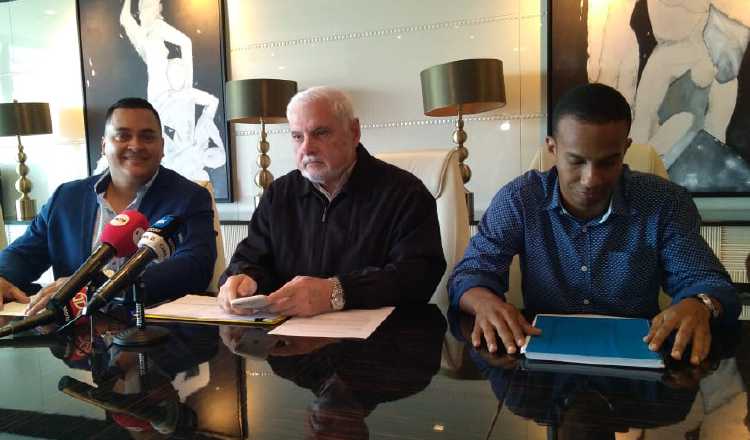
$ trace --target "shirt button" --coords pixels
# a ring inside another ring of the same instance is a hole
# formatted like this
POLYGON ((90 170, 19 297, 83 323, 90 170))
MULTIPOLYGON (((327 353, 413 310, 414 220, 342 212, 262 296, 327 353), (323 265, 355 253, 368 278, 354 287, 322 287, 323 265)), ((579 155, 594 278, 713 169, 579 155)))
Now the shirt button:
POLYGON ((588 305, 590 304, 590 301, 588 299, 584 299, 583 302, 583 304, 588 305))
POLYGON ((582 230, 583 233, 587 233, 588 228, 587 227, 583 227, 582 230))
POLYGON ((582 265, 584 266, 581 266, 581 270, 582 272, 586 272, 588 269, 586 265, 582 265))

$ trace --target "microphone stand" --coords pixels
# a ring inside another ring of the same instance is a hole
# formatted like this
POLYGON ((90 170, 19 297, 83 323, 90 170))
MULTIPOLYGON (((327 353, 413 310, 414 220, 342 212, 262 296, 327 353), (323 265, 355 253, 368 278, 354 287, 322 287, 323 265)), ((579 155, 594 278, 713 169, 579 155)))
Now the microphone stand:
POLYGON ((134 348, 150 346, 162 343, 170 336, 170 331, 163 327, 153 326, 146 325, 145 320, 144 304, 145 300, 145 286, 140 276, 132 286, 132 293, 135 304, 136 327, 130 328, 123 331, 116 335, 113 339, 113 343, 121 347, 134 348))

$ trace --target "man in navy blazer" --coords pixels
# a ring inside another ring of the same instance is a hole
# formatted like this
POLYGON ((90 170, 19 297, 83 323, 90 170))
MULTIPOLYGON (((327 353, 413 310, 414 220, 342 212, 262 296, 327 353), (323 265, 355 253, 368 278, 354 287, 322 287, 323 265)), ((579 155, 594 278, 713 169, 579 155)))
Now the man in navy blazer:
MULTIPOLYGON (((147 268, 143 275, 148 302, 154 302, 179 297, 189 292, 205 290, 211 278, 216 254, 216 246, 210 193, 206 189, 160 165, 164 143, 159 115, 148 102, 140 98, 124 98, 107 110, 105 134, 102 140, 102 152, 110 167, 102 174, 60 185, 43 207, 24 234, 0 253, 0 304, 11 299, 25 303, 30 302, 27 294, 35 292, 39 288, 32 283, 51 266, 56 281, 40 290, 34 303, 29 305, 26 314, 33 314, 43 309, 51 296, 85 260, 99 244, 99 236, 104 225, 125 209, 136 209, 146 216, 151 224, 165 215, 178 215, 184 221, 176 251, 167 260, 147 268)), ((116 258, 110 264, 114 270, 126 260, 116 258)))

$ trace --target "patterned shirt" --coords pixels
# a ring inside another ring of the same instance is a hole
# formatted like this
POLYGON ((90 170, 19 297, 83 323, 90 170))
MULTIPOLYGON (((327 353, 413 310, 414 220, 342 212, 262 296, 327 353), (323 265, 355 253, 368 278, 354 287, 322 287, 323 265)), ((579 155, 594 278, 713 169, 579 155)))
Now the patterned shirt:
MULTIPOLYGON (((101 244, 100 237, 104 226, 112 220, 117 214, 106 199, 106 191, 108 186, 111 181, 111 175, 108 169, 95 184, 95 190, 97 198, 98 208, 92 240, 92 252, 101 244)), ((128 205, 124 210, 138 210, 141 202, 146 193, 153 183, 159 173, 158 168, 153 177, 139 188, 134 199, 128 205)), ((105 270, 110 273, 116 272, 127 261, 128 257, 113 257, 105 267, 105 270)))
POLYGON ((609 210, 600 217, 585 221, 577 219, 563 209, 556 167, 546 172, 530 171, 508 183, 495 196, 480 223, 478 232, 471 240, 463 258, 457 265, 449 281, 449 293, 452 307, 457 307, 464 292, 473 287, 482 286, 501 296, 508 290, 508 270, 514 255, 519 254, 525 308, 535 312, 558 313, 597 313, 624 316, 652 317, 659 312, 658 295, 661 286, 673 299, 673 303, 700 293, 707 293, 720 301, 724 309, 723 318, 735 321, 740 311, 737 294, 726 271, 699 233, 700 217, 690 195, 684 188, 654 175, 631 171, 625 167, 613 194, 609 210))

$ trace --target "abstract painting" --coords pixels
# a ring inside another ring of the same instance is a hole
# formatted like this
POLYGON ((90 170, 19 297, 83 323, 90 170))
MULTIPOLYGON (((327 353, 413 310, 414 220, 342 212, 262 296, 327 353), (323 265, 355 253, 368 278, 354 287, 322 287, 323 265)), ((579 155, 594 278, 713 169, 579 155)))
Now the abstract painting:
POLYGON ((214 0, 197 2, 188 0, 126 0, 118 1, 78 0, 85 106, 86 130, 90 173, 97 173, 106 168, 106 161, 102 160, 100 148, 106 109, 120 98, 131 96, 146 98, 160 114, 165 143, 162 164, 193 180, 211 180, 217 201, 232 201, 231 172, 224 104, 225 71, 222 0, 214 0))
POLYGON ((750 7, 747 0, 549 0, 549 108, 550 114, 556 101, 567 88, 587 82, 603 83, 616 88, 626 97, 634 112, 630 135, 634 142, 652 145, 662 157, 672 181, 686 187, 695 195, 750 195, 750 53, 747 49, 750 38, 750 7))

